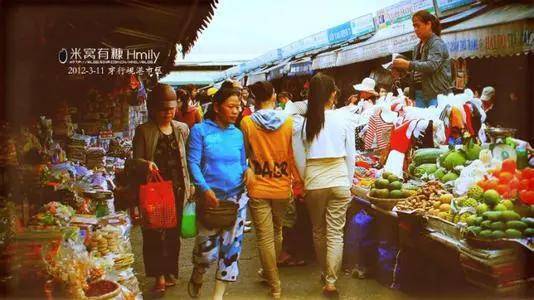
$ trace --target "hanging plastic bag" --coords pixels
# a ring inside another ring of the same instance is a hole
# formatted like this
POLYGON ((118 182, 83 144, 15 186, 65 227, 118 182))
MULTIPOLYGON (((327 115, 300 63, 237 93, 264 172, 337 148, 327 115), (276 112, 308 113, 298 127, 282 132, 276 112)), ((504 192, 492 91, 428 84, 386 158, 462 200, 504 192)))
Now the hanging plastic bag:
POLYGON ((177 227, 176 207, 172 181, 164 181, 160 174, 158 173, 153 175, 150 175, 146 184, 140 186, 139 198, 141 211, 143 216, 145 227, 153 229, 163 229, 177 227))
POLYGON ((196 203, 194 202, 187 202, 184 207, 181 225, 181 234, 182 238, 192 238, 196 236, 197 235, 196 214, 196 203))

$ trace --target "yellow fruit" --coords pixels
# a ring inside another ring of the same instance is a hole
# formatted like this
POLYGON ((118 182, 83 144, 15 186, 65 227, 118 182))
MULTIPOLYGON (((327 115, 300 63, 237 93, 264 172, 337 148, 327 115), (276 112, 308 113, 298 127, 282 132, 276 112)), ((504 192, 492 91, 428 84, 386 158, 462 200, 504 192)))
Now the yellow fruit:
POLYGON ((433 203, 433 207, 437 209, 439 209, 439 208, 442 203, 439 201, 434 201, 433 203))
POLYGON ((445 195, 441 195, 439 199, 442 203, 446 204, 450 204, 450 203, 454 197, 453 196, 452 194, 443 194, 445 195))
POLYGON ((442 212, 449 212, 450 208, 450 205, 448 204, 442 204, 439 206, 439 210, 442 212))

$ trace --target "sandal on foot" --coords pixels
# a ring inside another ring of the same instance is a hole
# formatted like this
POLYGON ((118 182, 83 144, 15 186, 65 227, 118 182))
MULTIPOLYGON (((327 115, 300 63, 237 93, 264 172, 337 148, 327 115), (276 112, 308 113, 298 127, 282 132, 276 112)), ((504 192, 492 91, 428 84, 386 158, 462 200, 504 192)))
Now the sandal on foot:
POLYGON ((333 299, 338 299, 339 297, 339 293, 336 287, 334 286, 329 285, 325 285, 323 288, 323 294, 326 298, 333 299))
POLYGON ((161 298, 165 292, 165 285, 164 283, 162 284, 155 284, 151 291, 156 297, 160 296, 161 298))
POLYGON ((188 287, 188 293, 191 298, 198 298, 200 294, 201 286, 202 288, 202 283, 198 283, 194 282, 192 278, 189 280, 188 287))
POLYGON ((297 259, 293 257, 290 257, 285 260, 278 263, 277 266, 280 267, 291 267, 304 266, 307 264, 306 261, 299 259, 297 259))
POLYGON ((175 279, 174 278, 169 276, 170 277, 166 277, 166 279, 165 286, 168 287, 172 287, 177 285, 175 284, 177 284, 175 279))

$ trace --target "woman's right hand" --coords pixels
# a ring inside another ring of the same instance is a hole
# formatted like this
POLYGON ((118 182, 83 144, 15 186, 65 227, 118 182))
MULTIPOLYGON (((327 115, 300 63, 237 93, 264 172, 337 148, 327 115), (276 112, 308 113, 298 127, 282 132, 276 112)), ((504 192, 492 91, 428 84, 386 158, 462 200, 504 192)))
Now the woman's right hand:
POLYGON ((148 173, 150 174, 154 174, 158 172, 159 172, 159 170, 157 166, 154 162, 150 161, 149 160, 147 167, 148 173))
POLYGON ((204 200, 209 207, 217 207, 219 204, 219 200, 216 196, 212 189, 203 192, 203 196, 204 200))

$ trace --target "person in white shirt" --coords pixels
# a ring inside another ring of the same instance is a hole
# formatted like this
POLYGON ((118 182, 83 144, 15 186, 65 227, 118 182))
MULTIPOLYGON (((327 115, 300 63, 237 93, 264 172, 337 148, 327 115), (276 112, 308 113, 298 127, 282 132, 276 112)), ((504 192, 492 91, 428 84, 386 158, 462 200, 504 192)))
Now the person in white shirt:
POLYGON ((345 224, 346 212, 351 199, 350 188, 354 171, 355 144, 354 127, 354 113, 347 109, 334 110, 338 91, 333 78, 318 72, 311 80, 307 108, 304 118, 294 118, 294 142, 301 142, 303 147, 294 147, 296 162, 305 184, 305 201, 309 211, 313 229, 313 237, 316 254, 321 268, 324 284, 323 293, 327 296, 336 296, 338 292, 335 285, 343 256, 343 229, 345 224), (297 152, 304 150, 305 155, 297 152))

